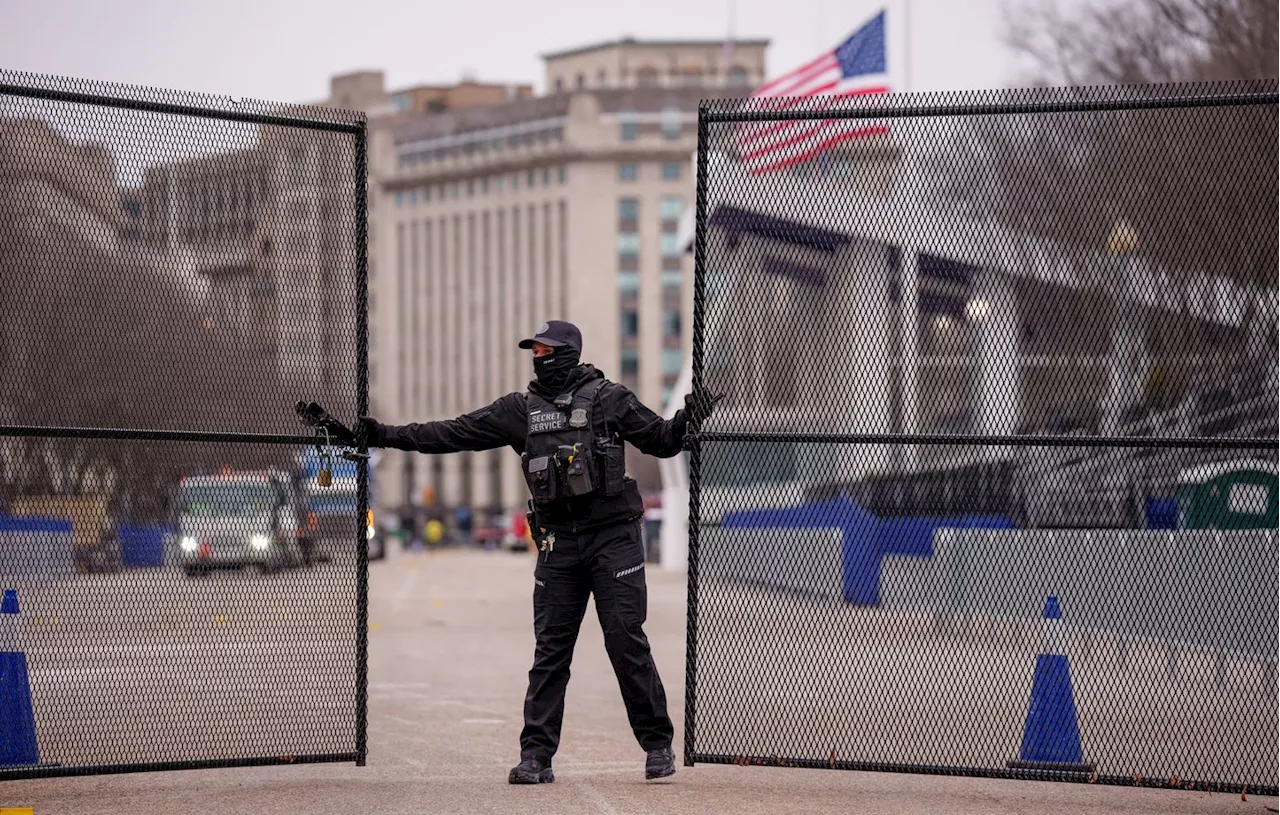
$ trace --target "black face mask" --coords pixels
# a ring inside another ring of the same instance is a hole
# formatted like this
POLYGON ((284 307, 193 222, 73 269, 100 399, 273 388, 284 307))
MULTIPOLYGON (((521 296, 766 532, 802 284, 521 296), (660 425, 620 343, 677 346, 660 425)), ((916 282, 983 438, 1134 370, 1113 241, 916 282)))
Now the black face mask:
POLYGON ((553 353, 539 357, 535 357, 533 361, 536 379, 541 384, 554 390, 563 387, 568 381, 570 373, 579 365, 580 355, 577 349, 567 345, 558 347, 553 353))

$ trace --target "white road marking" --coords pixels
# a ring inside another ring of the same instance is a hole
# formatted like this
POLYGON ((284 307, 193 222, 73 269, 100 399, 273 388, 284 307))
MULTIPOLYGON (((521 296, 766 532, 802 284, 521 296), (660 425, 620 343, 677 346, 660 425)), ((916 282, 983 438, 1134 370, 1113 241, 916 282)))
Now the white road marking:
POLYGON ((401 580, 400 584, 392 598, 392 605, 396 610, 400 610, 416 588, 422 573, 420 569, 409 570, 408 578, 401 580))

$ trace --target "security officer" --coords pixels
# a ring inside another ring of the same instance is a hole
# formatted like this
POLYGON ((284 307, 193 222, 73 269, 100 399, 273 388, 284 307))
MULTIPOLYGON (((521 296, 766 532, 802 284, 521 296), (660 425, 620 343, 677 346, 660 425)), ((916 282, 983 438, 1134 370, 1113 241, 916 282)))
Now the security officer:
POLYGON ((718 398, 703 393, 687 395, 684 407, 668 422, 643 405, 629 389, 606 379, 593 365, 581 364, 582 338, 578 327, 565 321, 548 321, 518 347, 532 350, 535 376, 526 393, 511 393, 483 408, 451 420, 396 426, 382 425, 367 417, 361 419, 369 445, 434 454, 512 447, 521 457, 522 469, 532 497, 533 532, 540 549, 534 576, 533 599, 536 646, 524 708, 525 724, 521 734, 521 761, 508 775, 512 785, 554 782, 552 759, 558 749, 570 663, 589 596, 594 594, 597 612, 634 735, 647 754, 646 779, 674 775, 673 728, 663 687, 643 628, 648 608, 642 528, 643 506, 636 482, 625 475, 623 440, 648 455, 664 458, 679 454, 688 423, 705 421, 718 398))

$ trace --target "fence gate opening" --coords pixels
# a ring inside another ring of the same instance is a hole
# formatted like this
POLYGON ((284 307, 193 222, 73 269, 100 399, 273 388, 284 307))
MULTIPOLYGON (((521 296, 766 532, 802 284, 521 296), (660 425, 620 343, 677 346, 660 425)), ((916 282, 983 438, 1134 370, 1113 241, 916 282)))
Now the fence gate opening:
POLYGON ((294 414, 297 401, 316 401, 348 424, 367 407, 365 276, 365 122, 361 114, 0 72, 0 546, 0 780, 54 775, 364 759, 366 698, 367 466, 337 458, 331 488, 317 487, 314 434, 294 414))
POLYGON ((690 439, 689 621, 685 761, 972 775, 1277 794, 1277 97, 1275 82, 1207 85, 1050 89, 931 96, 719 101, 703 105, 699 119, 693 383, 728 395, 690 439))

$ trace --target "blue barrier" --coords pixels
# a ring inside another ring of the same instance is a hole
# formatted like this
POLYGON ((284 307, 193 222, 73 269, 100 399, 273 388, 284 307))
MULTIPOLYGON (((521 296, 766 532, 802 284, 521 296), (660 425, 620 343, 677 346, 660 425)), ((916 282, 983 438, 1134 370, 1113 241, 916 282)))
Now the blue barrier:
POLYGON ((933 540, 936 530, 940 528, 983 529, 1012 529, 1017 528, 1008 517, 989 515, 967 515, 954 517, 900 517, 881 519, 881 553, 886 554, 931 557, 933 553, 933 540))
POLYGON ((1147 498, 1144 503, 1146 528, 1156 530, 1176 530, 1178 526, 1178 507, 1176 498, 1147 498))
POLYGON ((0 532, 46 532, 71 534, 74 526, 70 520, 59 518, 32 516, 18 516, 0 515, 0 532))
POLYGON ((14 516, 0 515, 0 575, 21 576, 27 582, 69 578, 75 571, 75 548, 72 522, 66 519, 34 516, 14 516))
POLYGON ((878 599, 879 567, 879 520, 860 506, 842 497, 832 499, 798 506, 741 511, 724 515, 720 525, 727 528, 829 528, 841 530, 843 543, 841 560, 844 601, 860 605, 874 605, 878 599))
POLYGON ((121 563, 126 568, 141 568, 162 567, 164 563, 164 541, 166 536, 175 533, 171 528, 158 525, 138 525, 118 524, 115 530, 120 545, 121 563))
POLYGON ((1002 516, 912 517, 882 519, 845 497, 844 496, 797 506, 746 510, 725 514, 720 525, 726 528, 822 528, 839 529, 842 533, 842 579, 844 600, 855 605, 878 605, 882 557, 887 554, 931 557, 933 534, 940 528, 1016 529, 1012 521, 1002 516))

